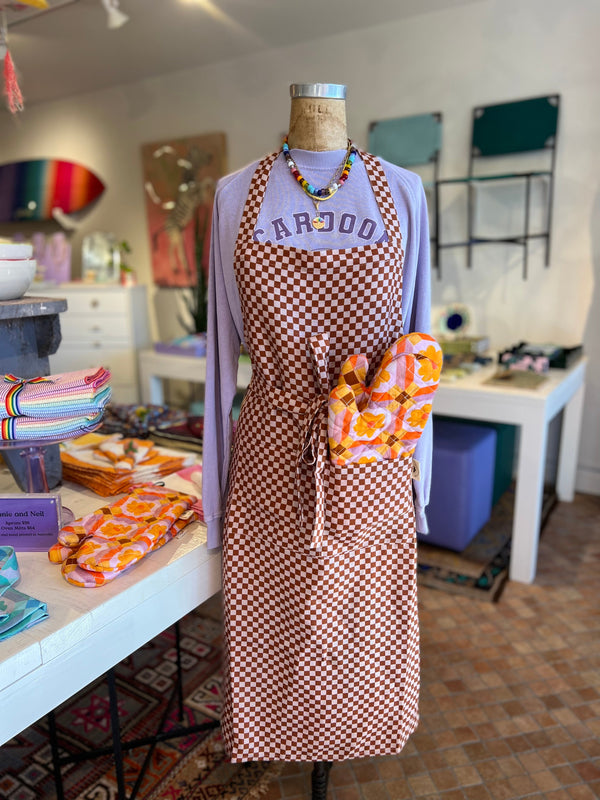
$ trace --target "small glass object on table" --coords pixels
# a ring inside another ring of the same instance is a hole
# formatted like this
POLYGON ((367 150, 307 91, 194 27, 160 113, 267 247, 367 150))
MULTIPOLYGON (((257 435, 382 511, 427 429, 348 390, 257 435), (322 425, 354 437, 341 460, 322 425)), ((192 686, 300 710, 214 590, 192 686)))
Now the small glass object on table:
MULTIPOLYGON (((45 446, 52 444, 56 444, 69 438, 74 438, 82 433, 78 432, 72 437, 65 436, 59 440, 54 439, 18 440, 0 440, 0 450, 15 450, 25 461, 26 467, 27 493, 49 493, 49 489, 46 476, 44 458, 45 446)), ((71 522, 76 518, 69 508, 62 506, 61 519, 63 526, 71 522)))

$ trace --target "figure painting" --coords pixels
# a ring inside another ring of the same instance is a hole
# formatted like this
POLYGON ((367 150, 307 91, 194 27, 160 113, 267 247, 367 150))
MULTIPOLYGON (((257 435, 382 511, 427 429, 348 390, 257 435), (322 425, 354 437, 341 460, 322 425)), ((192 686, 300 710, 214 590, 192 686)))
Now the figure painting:
POLYGON ((151 249, 154 282, 161 287, 192 287, 198 284, 197 271, 201 268, 206 272, 208 268, 209 241, 212 207, 216 182, 225 172, 225 133, 215 133, 143 145, 142 152, 145 199, 151 249))

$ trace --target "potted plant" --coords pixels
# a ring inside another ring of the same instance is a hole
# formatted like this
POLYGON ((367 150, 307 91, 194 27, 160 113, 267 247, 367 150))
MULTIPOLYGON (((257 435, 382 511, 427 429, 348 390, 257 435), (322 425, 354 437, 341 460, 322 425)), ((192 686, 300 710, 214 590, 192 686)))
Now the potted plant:
POLYGON ((120 284, 124 286, 133 286, 136 282, 136 276, 134 270, 127 264, 128 257, 132 251, 130 246, 127 240, 123 240, 118 243, 119 259, 119 276, 120 284))
POLYGON ((210 218, 210 214, 205 214, 202 225, 197 215, 195 222, 194 234, 196 273, 196 284, 183 293, 183 302, 187 312, 186 320, 179 313, 176 318, 188 335, 193 336, 204 335, 199 338, 205 338, 207 327, 207 295, 208 289, 205 271, 203 265, 204 257, 210 218))

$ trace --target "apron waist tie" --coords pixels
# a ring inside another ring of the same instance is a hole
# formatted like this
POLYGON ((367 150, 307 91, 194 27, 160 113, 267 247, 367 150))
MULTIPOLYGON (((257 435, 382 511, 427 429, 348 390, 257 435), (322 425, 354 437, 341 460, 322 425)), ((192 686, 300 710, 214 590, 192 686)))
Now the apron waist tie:
POLYGON ((274 386, 255 373, 251 379, 258 393, 271 405, 278 409, 291 414, 300 430, 300 444, 296 458, 295 497, 300 526, 304 523, 305 511, 300 493, 301 470, 303 464, 312 468, 312 474, 315 490, 315 508, 310 541, 310 550, 318 553, 322 549, 325 531, 325 503, 324 470, 328 455, 328 393, 323 393, 314 396, 307 401, 292 393, 274 386))

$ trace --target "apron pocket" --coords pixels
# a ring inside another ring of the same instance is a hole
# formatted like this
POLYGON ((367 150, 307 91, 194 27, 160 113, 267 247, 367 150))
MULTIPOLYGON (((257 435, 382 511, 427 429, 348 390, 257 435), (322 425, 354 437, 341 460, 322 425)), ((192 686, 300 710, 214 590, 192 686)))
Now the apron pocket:
POLYGON ((362 545, 369 536, 388 524, 403 529, 402 520, 412 520, 414 515, 411 474, 413 458, 396 458, 367 463, 351 462, 341 466, 329 461, 325 470, 326 514, 326 533, 324 550, 352 547, 362 545))

